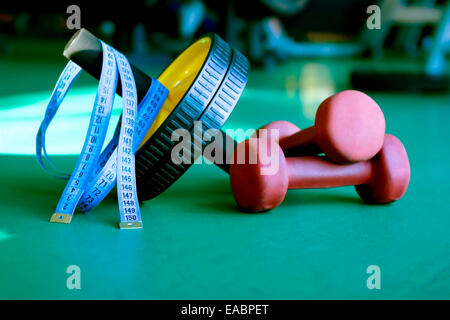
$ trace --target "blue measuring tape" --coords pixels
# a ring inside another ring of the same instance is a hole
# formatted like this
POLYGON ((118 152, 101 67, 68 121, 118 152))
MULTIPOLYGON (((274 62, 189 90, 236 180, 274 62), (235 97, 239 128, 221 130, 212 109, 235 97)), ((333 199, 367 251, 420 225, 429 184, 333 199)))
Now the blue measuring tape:
POLYGON ((45 134, 59 107, 66 95, 72 84, 78 76, 82 69, 77 65, 75 63, 69 62, 66 66, 59 78, 53 91, 45 113, 44 119, 40 125, 36 139, 36 155, 39 165, 48 173, 58 178, 64 179, 66 180, 70 178, 70 174, 64 173, 56 168, 56 167, 51 161, 48 156, 45 145, 45 134), (44 153, 44 157, 51 166, 52 170, 45 166, 42 156, 42 152, 44 153))
POLYGON ((51 218, 50 222, 70 223, 71 219, 76 207, 86 212, 91 210, 101 202, 117 182, 120 219, 120 228, 142 228, 142 223, 136 191, 135 166, 134 154, 152 124, 168 95, 168 91, 157 79, 152 79, 151 86, 139 105, 137 103, 137 93, 133 75, 128 61, 125 56, 105 43, 101 42, 103 50, 103 60, 101 76, 87 133, 83 147, 74 170, 70 176, 58 170, 50 160, 45 149, 45 137, 46 131, 70 87, 80 73, 82 69, 70 60, 59 78, 51 97, 43 120, 36 137, 36 151, 37 159, 42 168, 54 176, 69 180, 59 201, 55 212, 51 218), (117 69, 119 72, 122 88, 123 109, 120 124, 116 129, 113 137, 101 153, 111 115, 118 78, 117 69), (50 165, 51 169, 46 167, 43 160, 42 153, 50 165))

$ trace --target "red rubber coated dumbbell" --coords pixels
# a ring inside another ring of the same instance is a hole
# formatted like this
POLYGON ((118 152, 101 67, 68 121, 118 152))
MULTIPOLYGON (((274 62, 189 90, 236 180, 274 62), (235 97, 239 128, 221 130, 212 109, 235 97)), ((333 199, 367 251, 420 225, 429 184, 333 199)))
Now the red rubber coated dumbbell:
POLYGON ((410 169, 408 157, 403 144, 395 137, 386 133, 382 149, 373 159, 352 164, 341 165, 329 161, 323 157, 311 156, 286 158, 278 145, 274 143, 269 147, 268 142, 260 143, 261 139, 249 139, 239 144, 233 155, 235 163, 230 165, 230 173, 232 192, 240 208, 253 212, 265 211, 275 208, 283 201, 288 189, 321 188, 355 185, 358 193, 365 202, 376 203, 388 203, 402 197, 408 187, 410 176, 410 169), (256 161, 251 162, 252 155, 256 155, 256 161), (239 156, 243 154, 244 162, 239 156))
POLYGON ((275 121, 258 129, 256 136, 260 135, 261 129, 268 129, 267 133, 270 137, 270 129, 278 129, 287 132, 293 132, 293 134, 280 139, 279 144, 287 156, 296 155, 309 155, 324 152, 332 160, 338 163, 351 163, 371 159, 382 147, 385 134, 385 119, 381 110, 375 101, 367 95, 359 91, 353 90, 347 90, 338 93, 324 100, 317 109, 314 126, 302 130, 287 121, 275 121))

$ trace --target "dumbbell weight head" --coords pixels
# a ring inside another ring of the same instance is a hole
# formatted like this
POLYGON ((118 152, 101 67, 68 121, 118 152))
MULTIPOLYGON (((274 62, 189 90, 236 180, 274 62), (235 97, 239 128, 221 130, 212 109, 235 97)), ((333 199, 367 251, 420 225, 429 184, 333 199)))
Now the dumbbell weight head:
POLYGON ((410 179, 410 167, 408 157, 405 148, 398 138, 392 135, 386 134, 383 147, 379 153, 371 160, 373 167, 372 179, 369 184, 359 185, 355 186, 356 190, 361 198, 368 203, 388 203, 397 200, 403 196, 408 186, 410 179))
POLYGON ((354 90, 345 90, 334 95, 328 98, 321 103, 317 111, 315 118, 315 139, 320 148, 329 158, 338 163, 348 163, 361 161, 370 159, 377 154, 383 145, 385 133, 385 118, 380 108, 374 100, 362 92, 354 90))
POLYGON ((279 205, 284 199, 288 188, 289 180, 286 161, 283 152, 277 143, 272 143, 268 140, 254 138, 250 138, 240 143, 233 152, 233 163, 230 167, 230 181, 233 194, 240 208, 249 212, 260 212, 269 210, 279 205))

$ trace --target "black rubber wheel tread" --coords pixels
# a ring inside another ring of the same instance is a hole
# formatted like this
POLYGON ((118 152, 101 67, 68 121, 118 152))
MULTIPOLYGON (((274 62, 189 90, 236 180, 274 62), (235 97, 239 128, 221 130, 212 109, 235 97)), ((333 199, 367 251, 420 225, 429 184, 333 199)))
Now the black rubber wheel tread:
MULTIPOLYGON (((204 111, 198 118, 193 120, 190 129, 191 136, 194 137, 194 121, 202 121, 202 136, 206 130, 213 129, 220 129, 224 124, 233 110, 242 93, 247 82, 250 66, 247 58, 238 51, 233 48, 232 59, 226 74, 220 86, 215 92, 213 98, 204 111)), ((140 200, 148 200, 158 195, 165 190, 177 180, 191 165, 196 159, 193 155, 201 154, 203 150, 211 141, 202 141, 202 150, 199 150, 193 138, 191 141, 191 151, 194 151, 190 160, 190 164, 176 164, 171 161, 171 152, 175 144, 170 138, 172 130, 165 138, 163 143, 171 150, 161 157, 154 157, 153 161, 143 160, 147 161, 149 169, 138 179, 138 196, 140 200)), ((174 116, 180 121, 184 114, 174 116)))
MULTIPOLYGON (((224 78, 231 62, 232 55, 232 51, 230 46, 216 34, 208 34, 212 41, 210 50, 197 76, 179 103, 156 131, 138 151, 135 158, 138 190, 138 196, 142 199, 147 199, 145 190, 141 187, 143 179, 148 179, 148 175, 160 175, 157 169, 157 163, 163 158, 170 156, 174 143, 170 138, 173 131, 182 128, 189 130, 207 107, 218 89, 224 78)), ((155 184, 155 188, 159 188, 167 183, 162 176, 161 181, 155 184)), ((183 172, 173 172, 173 176, 179 176, 183 172)))

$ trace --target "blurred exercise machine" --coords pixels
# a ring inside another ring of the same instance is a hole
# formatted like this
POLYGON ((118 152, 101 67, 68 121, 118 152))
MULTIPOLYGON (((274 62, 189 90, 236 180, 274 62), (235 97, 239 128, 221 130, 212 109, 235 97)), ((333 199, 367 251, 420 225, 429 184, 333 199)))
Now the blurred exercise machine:
MULTIPOLYGON (((277 1, 261 0, 252 2, 254 10, 251 14, 247 12, 239 14, 240 9, 234 1, 229 2, 227 25, 227 40, 237 46, 237 29, 239 15, 241 20, 246 16, 251 17, 248 22, 248 42, 246 46, 246 53, 252 61, 267 67, 273 65, 275 60, 281 60, 291 57, 328 57, 369 55, 377 61, 384 57, 384 49, 388 35, 394 35, 396 44, 400 46, 404 54, 411 57, 415 57, 414 61, 421 61, 420 53, 425 56, 418 70, 412 70, 408 72, 400 70, 377 70, 373 69, 355 70, 351 76, 351 83, 353 87, 363 90, 422 91, 449 91, 449 81, 445 55, 448 53, 450 45, 450 5, 448 1, 422 0, 384 0, 375 2, 380 9, 380 29, 368 29, 365 20, 361 21, 357 35, 353 41, 316 42, 310 41, 297 41, 288 35, 283 26, 281 18, 294 14, 299 26, 309 13, 306 9, 314 1, 277 1), (424 36, 425 28, 432 29, 431 35, 424 36), (265 6, 266 10, 257 10, 257 3, 265 6), (281 9, 290 5, 296 9, 286 10, 281 9)), ((366 20, 369 16, 365 9, 364 11, 358 11, 358 15, 363 14, 366 20)), ((347 19, 353 14, 347 12, 347 19)), ((362 4, 364 10, 368 4, 362 4)))
POLYGON ((361 90, 380 90, 429 92, 430 91, 448 91, 450 82, 445 56, 450 50, 450 3, 446 1, 438 7, 433 0, 406 1, 396 0, 386 0, 382 2, 382 13, 386 13, 381 20, 381 28, 374 33, 367 43, 376 59, 383 56, 383 45, 390 30, 395 26, 400 26, 400 31, 396 40, 401 44, 407 55, 417 55, 420 47, 424 48, 425 57, 421 71, 381 70, 367 69, 354 71, 351 76, 351 82, 354 87, 361 90), (420 46, 420 37, 425 26, 432 26, 433 30, 432 35, 426 38, 428 42, 422 40, 422 46, 420 46))

